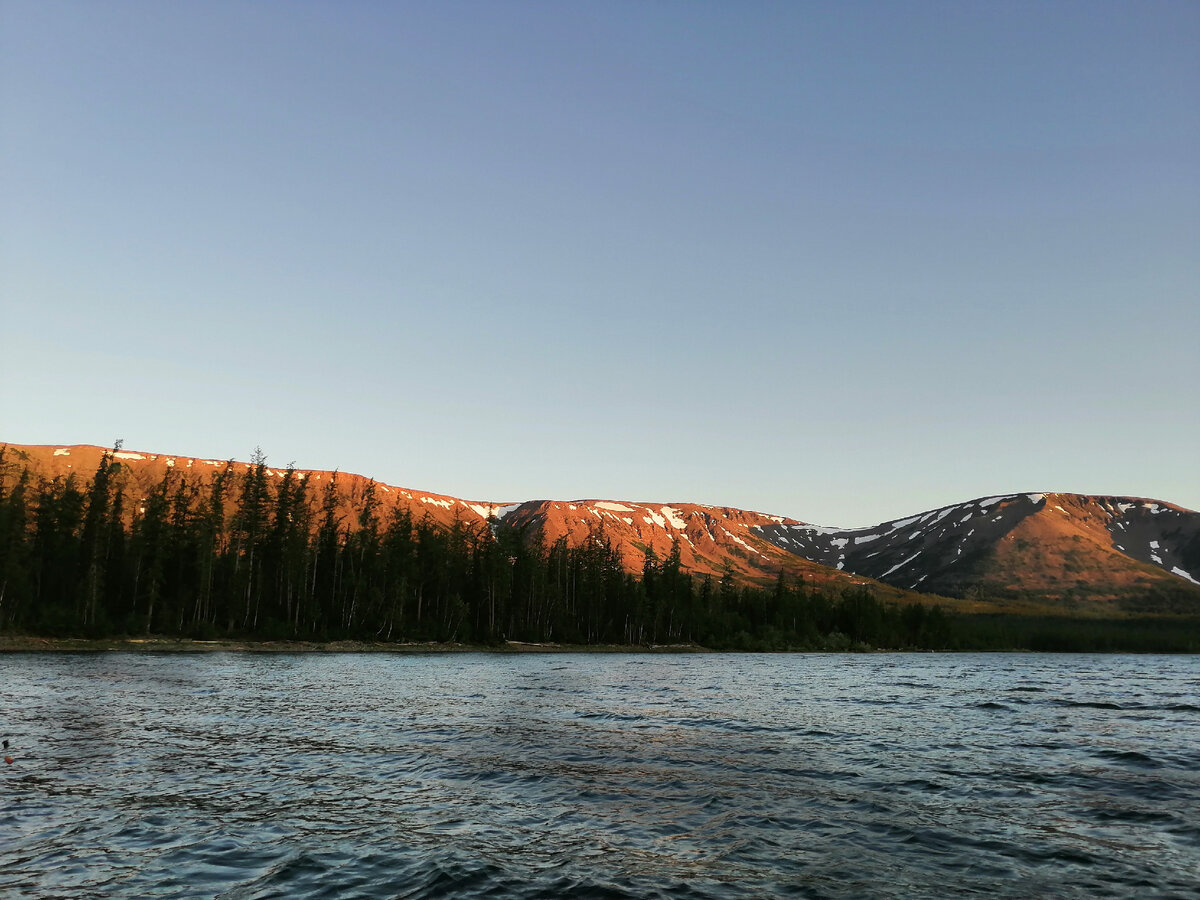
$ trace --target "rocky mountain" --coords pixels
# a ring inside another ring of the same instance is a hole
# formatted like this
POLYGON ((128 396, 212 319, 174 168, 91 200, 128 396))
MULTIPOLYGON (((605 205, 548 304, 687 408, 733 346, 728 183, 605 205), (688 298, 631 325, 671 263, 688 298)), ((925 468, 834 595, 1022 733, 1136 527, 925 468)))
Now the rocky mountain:
POLYGON ((991 598, 1070 608, 1082 604, 1122 611, 1178 608, 1200 610, 1200 514, 1169 503, 1141 498, 1032 493, 989 497, 929 511, 867 528, 841 529, 789 523, 763 524, 756 529, 766 540, 808 559, 908 589, 956 597, 991 598))

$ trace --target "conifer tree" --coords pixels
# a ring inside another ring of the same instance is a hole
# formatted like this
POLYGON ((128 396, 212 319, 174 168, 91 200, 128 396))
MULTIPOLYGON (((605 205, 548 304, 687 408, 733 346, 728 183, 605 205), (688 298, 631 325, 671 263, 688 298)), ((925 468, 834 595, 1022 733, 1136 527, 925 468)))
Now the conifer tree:
POLYGON ((244 606, 242 629, 250 629, 256 626, 260 599, 259 568, 261 564, 262 543, 268 520, 269 491, 266 473, 266 458, 261 449, 256 447, 252 455, 251 463, 243 477, 242 487, 233 522, 235 549, 235 574, 244 606))
POLYGON ((30 586, 28 577, 29 563, 26 539, 27 521, 26 497, 29 481, 28 471, 23 468, 10 488, 6 488, 4 461, 4 448, 0 448, 0 628, 11 627, 23 618, 29 599, 30 586))

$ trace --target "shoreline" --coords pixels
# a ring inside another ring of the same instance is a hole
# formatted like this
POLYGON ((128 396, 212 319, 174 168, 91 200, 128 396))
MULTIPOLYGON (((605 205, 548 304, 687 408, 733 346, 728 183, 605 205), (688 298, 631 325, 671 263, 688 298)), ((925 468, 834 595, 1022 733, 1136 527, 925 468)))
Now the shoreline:
POLYGON ((43 652, 132 652, 203 653, 226 652, 281 653, 382 653, 405 654, 440 653, 487 653, 510 654, 545 653, 711 653, 718 652, 696 644, 646 645, 541 643, 512 641, 494 645, 447 642, 393 642, 345 640, 324 642, 304 641, 199 640, 160 637, 95 639, 79 638, 53 638, 30 636, 0 636, 0 653, 43 652))
POLYGON ((706 655, 800 653, 867 655, 878 653, 928 654, 933 653, 1020 653, 1122 655, 1199 655, 1200 648, 1192 647, 1103 646, 1097 647, 961 646, 936 649, 921 647, 890 648, 861 645, 829 647, 736 649, 707 647, 696 643, 654 645, 590 644, 508 641, 498 644, 484 644, 453 642, 396 642, 351 640, 315 641, 229 639, 211 640, 182 639, 160 636, 137 638, 70 638, 23 635, 0 635, 0 655, 27 653, 101 653, 106 652, 191 654, 222 653, 299 654, 369 654, 424 655, 463 653, 506 655, 547 654, 652 654, 666 655, 701 654, 706 655))

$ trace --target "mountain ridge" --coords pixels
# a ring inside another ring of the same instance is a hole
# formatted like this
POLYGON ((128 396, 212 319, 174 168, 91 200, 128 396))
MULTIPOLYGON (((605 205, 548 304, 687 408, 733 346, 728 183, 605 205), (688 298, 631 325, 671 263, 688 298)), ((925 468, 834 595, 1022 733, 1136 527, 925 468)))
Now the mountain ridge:
MULTIPOLYGON (((860 528, 824 527, 789 517, 719 505, 598 499, 568 500, 478 501, 379 482, 358 474, 268 466, 262 461, 267 478, 281 480, 290 472, 312 492, 334 490, 339 517, 352 529, 356 510, 370 491, 382 513, 401 507, 444 528, 512 528, 551 544, 561 540, 574 547, 594 538, 611 542, 625 570, 634 573, 677 552, 682 570, 703 577, 732 577, 736 582, 763 585, 783 576, 817 583, 872 586, 894 600, 911 592, 966 599, 1024 599, 1069 609, 1090 605, 1126 611, 1146 602, 1200 607, 1200 514, 1172 503, 1148 498, 1045 492, 991 495, 860 528)), ((9 467, 14 453, 46 479, 75 474, 88 478, 107 452, 121 465, 134 501, 144 501, 157 484, 194 477, 202 483, 219 472, 246 473, 257 463, 104 448, 94 445, 3 445, 9 467)))
POLYGON ((974 593, 1068 604, 1084 598, 1123 608, 1133 594, 1160 591, 1179 593, 1177 582, 1200 589, 1200 514, 1176 504, 1150 498, 1048 492, 989 496, 861 528, 839 529, 806 524, 765 526, 759 531, 769 540, 810 559, 906 588, 960 597, 974 593))

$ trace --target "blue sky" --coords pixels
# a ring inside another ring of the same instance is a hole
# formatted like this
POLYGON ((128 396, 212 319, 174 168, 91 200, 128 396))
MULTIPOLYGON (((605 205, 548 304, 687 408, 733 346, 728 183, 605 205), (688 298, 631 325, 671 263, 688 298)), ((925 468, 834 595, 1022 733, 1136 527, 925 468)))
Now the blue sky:
POLYGON ((133 449, 243 460, 260 445, 272 463, 347 471, 472 499, 616 498, 729 504, 828 524, 861 525, 991 493, 1054 490, 1145 495, 1200 509, 1200 3, 1172 3, 548 3, 2 3, 0 21, 0 439, 20 443, 108 443, 120 436, 133 449))

